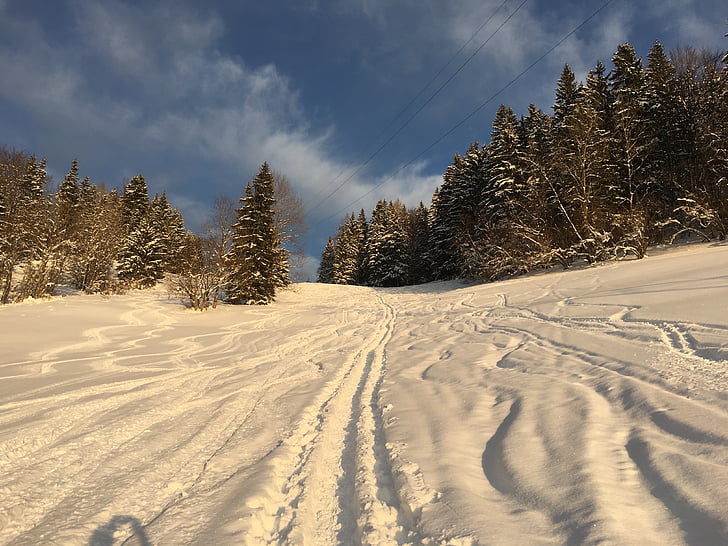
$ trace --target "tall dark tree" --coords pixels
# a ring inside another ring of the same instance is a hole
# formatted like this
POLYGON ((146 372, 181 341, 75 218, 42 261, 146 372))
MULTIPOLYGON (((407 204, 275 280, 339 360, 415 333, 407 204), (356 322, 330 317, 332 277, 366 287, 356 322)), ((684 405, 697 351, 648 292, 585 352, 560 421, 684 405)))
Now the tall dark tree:
POLYGON ((430 245, 429 258, 432 263, 432 275, 434 279, 450 279, 463 275, 462 258, 471 243, 477 210, 488 178, 485 152, 478 143, 473 142, 464 156, 456 154, 453 162, 446 170, 443 176, 443 183, 437 195, 437 203, 433 197, 433 205, 430 210, 430 224, 429 229, 430 245))
POLYGON ((405 285, 408 279, 409 267, 407 229, 404 224, 402 210, 395 204, 385 201, 379 201, 373 211, 365 244, 365 256, 363 266, 365 283, 371 286, 383 286, 388 287, 405 285))
POLYGON ((131 231, 127 237, 119 258, 118 269, 118 277, 130 286, 136 288, 148 288, 154 285, 164 274, 165 249, 164 244, 156 227, 148 215, 142 218, 131 231))
POLYGON ((143 175, 140 174, 133 177, 124 187, 121 199, 123 219, 129 233, 133 231, 141 221, 147 214, 150 202, 148 192, 148 187, 143 175))
POLYGON ((620 200, 628 209, 633 209, 641 198, 648 192, 649 162, 656 141, 651 126, 647 122, 644 110, 645 96, 645 84, 641 58, 637 57, 633 47, 626 43, 618 46, 617 50, 612 59, 614 68, 609 77, 611 96, 613 100, 615 146, 614 151, 615 163, 619 173, 619 184, 613 193, 615 198, 620 200))
POLYGON ((167 199, 166 195, 163 191, 162 195, 156 194, 150 203, 148 211, 152 224, 157 232, 162 246, 163 260, 163 266, 166 271, 175 272, 179 270, 179 263, 180 251, 185 240, 185 232, 184 221, 179 211, 173 208, 167 199))
POLYGON ((335 248, 335 238, 329 237, 321 258, 317 273, 317 282, 321 283, 332 284, 334 283, 334 258, 336 249, 335 248))
POLYGON ((411 231, 409 238, 410 244, 409 253, 411 260, 410 267, 409 282, 413 284, 418 284, 427 282, 432 279, 432 274, 429 260, 427 258, 429 242, 429 224, 428 219, 429 211, 421 201, 417 208, 412 212, 411 231))
POLYGON ((575 254, 581 255, 592 261, 603 257, 604 249, 610 244, 609 223, 611 203, 609 189, 615 185, 615 173, 611 158, 611 140, 600 116, 589 96, 585 95, 576 102, 574 109, 564 120, 563 137, 558 140, 554 150, 554 161, 558 166, 559 183, 555 186, 558 208, 569 236, 566 240, 575 254))
MULTIPOLYGON (((678 174, 695 142, 695 136, 678 93, 675 68, 665 54, 662 44, 655 42, 649 52, 647 65, 645 69, 644 118, 655 144, 648 149, 647 168, 646 209, 650 216, 648 222, 652 225, 660 224, 660 219, 668 218, 676 207, 679 196, 679 185, 678 174)), ((659 240, 659 232, 654 232, 651 237, 654 243, 659 240)))
POLYGON ((126 283, 132 286, 144 288, 153 286, 155 282, 163 276, 165 257, 164 244, 149 213, 150 205, 147 183, 142 174, 140 174, 133 177, 124 187, 121 199, 121 217, 126 233, 117 269, 119 278, 126 283))
POLYGON ((571 112, 580 93, 580 85, 577 83, 575 75, 567 63, 565 64, 557 84, 555 96, 555 102, 553 106, 554 116, 553 116, 555 125, 559 126, 567 115, 571 112))
POLYGON ((338 284, 357 284, 362 280, 361 267, 364 251, 364 241, 366 233, 366 219, 358 218, 352 214, 345 218, 340 227, 336 239, 333 266, 333 283, 338 284))
POLYGON ((253 181, 247 185, 244 196, 240 200, 240 206, 237 212, 237 221, 233 227, 233 236, 231 254, 232 265, 227 288, 227 299, 230 303, 245 304, 268 304, 274 299, 277 288, 284 286, 290 282, 288 276, 287 252, 281 245, 280 235, 276 232, 275 221, 273 176, 267 163, 264 163, 253 181))

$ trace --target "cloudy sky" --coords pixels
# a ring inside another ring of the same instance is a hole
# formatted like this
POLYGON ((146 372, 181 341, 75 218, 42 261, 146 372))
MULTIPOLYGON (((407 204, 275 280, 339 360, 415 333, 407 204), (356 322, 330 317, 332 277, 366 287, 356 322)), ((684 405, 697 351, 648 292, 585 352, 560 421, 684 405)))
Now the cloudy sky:
POLYGON ((728 12, 723 0, 209 0, 132 1, 110 0, 0 0, 0 144, 46 157, 55 187, 76 157, 82 175, 115 188, 139 172, 146 177, 151 193, 166 191, 173 205, 182 211, 189 229, 198 230, 215 196, 224 194, 236 199, 264 161, 287 177, 306 206, 309 228, 305 249, 312 259, 312 272, 325 242, 345 213, 363 208, 369 212, 376 200, 400 198, 410 206, 428 202, 453 154, 464 151, 473 140, 486 141, 497 105, 504 102, 522 114, 531 102, 551 113, 555 83, 565 62, 582 78, 599 59, 608 67, 617 44, 627 41, 644 57, 656 39, 668 49, 687 45, 725 51, 728 12), (563 40, 561 44, 531 68, 532 64, 563 40), (598 14, 568 36, 598 10, 598 14))

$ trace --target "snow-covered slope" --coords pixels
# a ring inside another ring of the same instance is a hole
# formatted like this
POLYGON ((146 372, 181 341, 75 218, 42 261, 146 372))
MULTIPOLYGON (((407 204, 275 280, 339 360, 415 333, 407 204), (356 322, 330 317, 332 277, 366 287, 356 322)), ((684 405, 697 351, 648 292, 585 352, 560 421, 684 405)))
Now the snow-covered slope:
POLYGON ((717 544, 728 540, 728 246, 700 245, 672 251, 643 260, 531 276, 476 287, 454 282, 399 289, 377 289, 310 284, 297 285, 268 307, 224 307, 204 314, 187 311, 160 290, 111 298, 80 296, 0 307, 0 544, 313 544, 717 544))

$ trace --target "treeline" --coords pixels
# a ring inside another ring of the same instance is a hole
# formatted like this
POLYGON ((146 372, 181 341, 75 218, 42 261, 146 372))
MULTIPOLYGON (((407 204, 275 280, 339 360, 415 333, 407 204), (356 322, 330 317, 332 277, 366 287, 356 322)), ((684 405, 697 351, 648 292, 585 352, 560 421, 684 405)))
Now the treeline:
POLYGON ((610 72, 599 62, 581 84, 567 64, 558 79, 552 116, 530 104, 528 114, 519 118, 504 104, 497 112, 487 146, 475 142, 448 167, 428 209, 422 205, 411 211, 397 203, 378 202, 368 223, 364 214, 347 216, 323 252, 319 275, 319 282, 392 286, 461 277, 490 280, 556 264, 567 268, 579 259, 592 262, 632 255, 641 259, 649 246, 693 235, 706 240, 728 236, 728 71, 724 55, 687 48, 676 50, 669 59, 658 41, 650 50, 645 66, 630 44, 621 44, 612 58, 613 68, 610 72))
POLYGON ((90 183, 88 176, 79 181, 78 162, 74 160, 68 173, 55 192, 49 191, 44 159, 39 161, 35 156, 0 148, 0 303, 18 302, 28 298, 39 298, 53 294, 60 283, 67 283, 88 293, 113 293, 131 287, 146 287, 152 285, 168 271, 175 271, 180 267, 181 249, 185 234, 183 218, 179 212, 171 207, 164 193, 149 199, 147 185, 142 175, 135 176, 123 187, 123 193, 90 183))
POLYGON ((202 309, 215 305, 222 298, 231 303, 265 304, 274 298, 276 289, 289 284, 289 252, 284 245, 293 246, 301 229, 300 202, 291 192, 284 178, 279 177, 279 186, 285 194, 282 203, 288 210, 277 207, 274 195, 274 176, 265 163, 255 178, 246 187, 237 210, 228 198, 218 198, 214 215, 202 236, 186 231, 182 215, 170 205, 164 193, 149 197, 147 183, 142 175, 135 176, 124 185, 122 193, 91 183, 88 177, 79 180, 78 163, 74 160, 68 173, 55 191, 50 191, 45 159, 4 148, 0 149, 0 305, 53 295, 60 285, 69 285, 87 293, 119 293, 131 288, 148 288, 168 274, 171 288, 182 295, 193 308, 202 309))

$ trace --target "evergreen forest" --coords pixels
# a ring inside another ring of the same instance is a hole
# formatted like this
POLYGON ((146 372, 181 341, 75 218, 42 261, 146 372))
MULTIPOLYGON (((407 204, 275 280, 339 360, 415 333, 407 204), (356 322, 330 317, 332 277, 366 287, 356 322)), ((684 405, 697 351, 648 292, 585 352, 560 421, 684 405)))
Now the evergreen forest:
POLYGON ((685 240, 724 240, 728 234, 728 57, 720 52, 700 51, 690 47, 677 49, 668 56, 659 42, 653 44, 644 62, 629 43, 619 45, 611 60, 610 71, 599 61, 581 83, 567 64, 557 82, 552 115, 531 104, 526 114, 518 117, 510 107, 501 104, 493 121, 488 144, 472 143, 464 153, 455 155, 429 205, 409 209, 399 202, 378 201, 368 220, 364 211, 346 216, 324 248, 318 274, 318 282, 380 286, 396 286, 457 278, 489 281, 555 265, 568 268, 578 261, 592 263, 605 260, 644 257, 649 246, 685 240))
POLYGON ((150 288, 166 275, 172 291, 181 296, 194 310, 215 307, 221 298, 235 304, 266 304, 274 299, 276 289, 289 284, 289 247, 295 245, 299 200, 292 195, 285 179, 274 174, 265 163, 257 175, 246 187, 238 208, 227 198, 216 199, 213 217, 202 236, 186 231, 182 215, 170 205, 164 192, 150 198, 146 181, 141 174, 131 178, 120 191, 91 183, 87 176, 80 180, 78 162, 74 159, 68 173, 54 191, 50 191, 45 159, 2 147, 0 151, 0 305, 54 295, 64 285, 89 293, 121 293, 129 289, 150 288), (276 186, 284 191, 283 207, 278 206, 274 195, 276 186))

